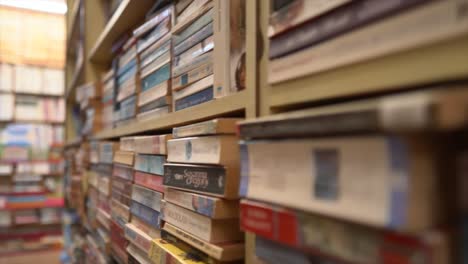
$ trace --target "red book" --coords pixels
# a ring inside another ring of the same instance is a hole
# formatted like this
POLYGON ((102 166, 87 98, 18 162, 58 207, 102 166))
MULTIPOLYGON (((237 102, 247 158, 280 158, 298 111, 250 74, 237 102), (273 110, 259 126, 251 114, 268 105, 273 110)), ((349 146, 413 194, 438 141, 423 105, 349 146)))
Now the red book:
POLYGON ((140 185, 147 188, 163 193, 164 193, 163 176, 136 171, 135 172, 134 178, 135 180, 135 184, 140 185))

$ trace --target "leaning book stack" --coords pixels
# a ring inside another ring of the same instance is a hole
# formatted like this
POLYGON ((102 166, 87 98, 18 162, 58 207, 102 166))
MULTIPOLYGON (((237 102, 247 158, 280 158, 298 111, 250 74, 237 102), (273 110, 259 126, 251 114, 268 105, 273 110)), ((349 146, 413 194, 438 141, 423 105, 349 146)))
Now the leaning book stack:
POLYGON ((164 184, 166 188, 161 210, 164 223, 160 240, 154 240, 150 252, 151 259, 156 263, 162 260, 170 260, 179 263, 198 263, 197 261, 213 263, 232 262, 242 262, 244 255, 243 233, 239 230, 239 210, 238 189, 239 175, 237 138, 234 133, 236 119, 218 119, 182 127, 174 128, 172 137, 167 144, 168 162, 164 166, 164 184))
POLYGON ((137 104, 137 120, 144 120, 150 117, 158 117, 171 112, 171 85, 170 81, 171 77, 172 51, 171 52, 172 42, 172 38, 171 30, 174 18, 172 5, 167 5, 161 9, 142 25, 133 31, 133 35, 137 40, 137 52, 139 57, 140 65, 139 66, 141 70, 140 75, 141 82, 139 87, 140 93, 137 104))
POLYGON ((177 111, 219 98, 241 90, 245 87, 245 71, 245 1, 241 0, 232 1, 208 0, 194 0, 192 1, 180 1, 175 6, 176 23, 173 29, 173 55, 172 74, 173 110, 177 111))

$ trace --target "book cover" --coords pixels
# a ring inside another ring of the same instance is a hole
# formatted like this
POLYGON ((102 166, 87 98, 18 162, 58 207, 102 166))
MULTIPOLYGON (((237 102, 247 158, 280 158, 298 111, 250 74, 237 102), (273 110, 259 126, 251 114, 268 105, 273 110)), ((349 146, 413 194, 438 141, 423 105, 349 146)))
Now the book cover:
POLYGON ((184 21, 184 23, 178 23, 173 29, 173 45, 175 46, 179 44, 186 39, 201 29, 208 24, 213 21, 213 16, 214 10, 213 12, 212 4, 209 4, 204 6, 204 7, 200 9, 189 18, 184 21))
POLYGON ((173 56, 177 56, 184 52, 198 43, 204 39, 205 39, 213 34, 213 22, 210 22, 210 23, 206 25, 189 37, 188 38, 177 45, 174 46, 173 51, 173 56))
POLYGON ((166 52, 162 54, 146 65, 144 67, 142 66, 140 73, 141 78, 143 78, 147 76, 156 70, 160 68, 171 61, 171 54, 169 50, 169 47, 167 47, 166 52))
POLYGON ((237 218, 239 215, 239 205, 237 200, 226 200, 218 198, 205 195, 187 192, 170 188, 167 188, 164 194, 164 200, 177 205, 193 211, 213 219, 222 219, 237 218))
POLYGON ((186 264, 195 264, 206 263, 201 261, 200 261, 192 256, 186 252, 180 249, 174 245, 162 239, 156 239, 152 241, 151 248, 149 252, 149 257, 153 263, 163 263, 186 264))
POLYGON ((195 163, 223 165, 234 167, 239 165, 239 155, 238 138, 233 135, 218 135, 216 136, 196 137, 182 138, 169 140, 167 144, 168 150, 168 155, 167 160, 170 162, 191 163, 195 163))
POLYGON ((190 62, 180 66, 172 68, 172 76, 176 77, 183 74, 193 70, 199 67, 208 63, 213 62, 213 52, 215 51, 209 51, 191 60, 190 62))
POLYGON ((173 91, 173 98, 174 102, 178 101, 178 100, 191 95, 199 92, 213 86, 213 75, 209 75, 209 76, 203 78, 187 86, 182 89, 175 91, 173 91))
POLYGON ((195 58, 200 55, 212 50, 214 46, 213 37, 214 36, 210 36, 205 39, 201 40, 201 41, 182 53, 174 57, 174 67, 180 67, 189 63, 195 58))
POLYGON ((174 127, 172 133, 174 138, 180 138, 187 137, 208 135, 221 134, 235 134, 237 130, 236 126, 237 122, 244 120, 240 118, 218 118, 211 120, 202 122, 188 125, 179 127, 174 127))
POLYGON ((436 170, 435 155, 436 143, 428 139, 431 144, 423 143, 424 138, 418 137, 352 136, 346 137, 273 141, 249 141, 241 143, 241 181, 240 192, 241 196, 256 199, 374 226, 407 231, 422 230, 436 225, 440 219, 438 197, 439 190, 436 186, 436 170), (263 158, 267 155, 268 159, 263 158))
POLYGON ((165 155, 167 154, 167 150, 166 145, 168 140, 172 139, 172 134, 169 134, 165 135, 143 136, 135 137, 135 152, 141 154, 154 154, 165 155))
POLYGON ((164 54, 168 52, 170 53, 171 43, 171 34, 167 34, 152 45, 147 49, 140 54, 140 68, 144 68, 155 60, 162 56, 164 54))
POLYGON ((156 86, 169 79, 170 79, 170 73, 171 75, 170 68, 171 68, 170 63, 166 63, 165 65, 146 76, 142 76, 141 79, 141 93, 156 86))
POLYGON ((163 193, 164 193, 165 189, 163 185, 163 176, 159 175, 151 174, 138 171, 136 171, 135 174, 135 184, 163 193))
POLYGON ((209 87, 205 89, 175 101, 174 102, 174 111, 178 111, 181 110, 197 105, 213 100, 214 96, 213 91, 214 90, 213 86, 209 86, 209 87))
POLYGON ((164 164, 166 161, 166 156, 158 155, 153 155, 137 154, 135 158, 135 164, 134 169, 138 171, 154 174, 159 175, 164 175, 164 164))
POLYGON ((227 199, 236 199, 240 196, 238 192, 240 177, 239 169, 234 167, 227 167, 208 165, 196 165, 188 164, 166 163, 165 166, 164 185, 173 188, 206 194, 227 199))
POLYGON ((128 151, 117 150, 114 155, 114 163, 117 163, 129 166, 133 166, 134 160, 134 152, 128 151))
MULTIPOLYGON (((152 102, 157 101, 162 98, 164 102, 166 98, 170 93, 170 83, 168 80, 161 83, 140 93, 138 100, 138 106, 140 107, 151 103, 152 102)), ((167 103, 163 105, 159 105, 162 106, 167 105, 167 103)))
POLYGON ((163 197, 163 193, 158 192, 141 186, 136 185, 132 185, 132 192, 131 197, 133 201, 135 201, 152 209, 159 212, 161 208, 161 201, 163 197))
POLYGON ((163 230, 177 238, 181 240, 211 257, 218 260, 227 262, 240 260, 244 258, 244 243, 242 242, 225 243, 215 244, 206 242, 198 238, 187 232, 168 223, 165 223, 163 230))
MULTIPOLYGON (((133 167, 118 164, 114 164, 113 169, 112 176, 114 177, 118 177, 124 179, 124 180, 133 181, 133 176, 134 172, 133 167)), ((136 161, 136 158, 135 159, 136 161)))
POLYGON ((191 84, 203 78, 213 74, 213 63, 211 62, 207 62, 209 63, 199 66, 194 69, 180 75, 176 77, 172 78, 172 90, 176 91, 181 89, 186 86, 191 84))
POLYGON ((158 229, 160 229, 160 213, 152 209, 137 202, 133 201, 132 200, 130 210, 133 215, 135 215, 148 224, 158 229))
POLYGON ((239 218, 227 219, 213 219, 168 202, 163 201, 161 211, 162 219, 168 223, 187 231, 195 236, 208 242, 215 243, 241 241, 243 240, 243 234, 237 227, 239 224, 239 218))

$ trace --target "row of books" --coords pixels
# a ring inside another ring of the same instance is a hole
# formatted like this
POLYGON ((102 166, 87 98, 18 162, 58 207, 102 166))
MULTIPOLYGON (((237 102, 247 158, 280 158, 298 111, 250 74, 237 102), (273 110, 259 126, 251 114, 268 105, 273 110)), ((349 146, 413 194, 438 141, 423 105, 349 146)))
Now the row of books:
POLYGON ((43 208, 39 209, 30 209, 11 211, 0 211, 0 227, 7 227, 24 225, 41 224, 57 224, 61 222, 61 216, 62 208, 43 208))
POLYGON ((60 249, 63 245, 63 241, 61 227, 59 226, 24 226, 13 229, 0 229, 0 252, 3 256, 7 256, 10 254, 23 254, 28 251, 35 250, 60 249))
POLYGON ((94 86, 94 98, 101 98, 101 104, 90 105, 82 96, 81 89, 77 90, 77 101, 86 111, 86 133, 95 132, 103 128, 110 128, 136 120, 144 120, 161 116, 171 112, 180 110, 237 92, 245 88, 245 0, 239 0, 226 2, 218 0, 185 0, 167 4, 152 11, 146 22, 135 29, 129 39, 120 39, 114 44, 115 56, 110 70, 102 76, 100 83, 90 83, 82 86, 94 86))
POLYGON ((462 36, 468 32, 468 17, 463 11, 467 3, 459 0, 439 1, 418 0, 412 1, 389 1, 384 7, 380 0, 344 0, 322 1, 294 0, 282 1, 271 0, 272 5, 268 28, 269 48, 268 79, 269 83, 274 84, 326 71, 331 69, 430 45, 462 36))
POLYGON ((64 122, 65 116, 64 101, 63 99, 47 98, 42 98, 33 96, 25 95, 4 94, 0 94, 0 103, 2 107, 2 110, 0 114, 0 121, 32 122, 55 122, 57 123, 64 122))
POLYGON ((59 96, 64 94, 64 86, 65 82, 64 77, 64 71, 61 69, 47 68, 28 65, 19 65, 0 63, 0 92, 9 92, 44 95, 53 95, 59 96))

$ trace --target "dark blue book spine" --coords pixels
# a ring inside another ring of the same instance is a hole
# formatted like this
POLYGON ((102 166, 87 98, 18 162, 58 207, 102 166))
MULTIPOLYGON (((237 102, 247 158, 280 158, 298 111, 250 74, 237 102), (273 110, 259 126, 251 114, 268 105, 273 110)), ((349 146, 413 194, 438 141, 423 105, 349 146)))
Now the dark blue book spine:
POLYGON ((131 213, 139 218, 148 224, 158 229, 160 228, 160 213, 133 200, 130 209, 131 213))
POLYGON ((142 79, 141 84, 141 90, 142 92, 147 90, 169 79, 170 77, 170 63, 168 63, 163 66, 157 70, 142 79))
POLYGON ((348 4, 338 8, 316 19, 313 19, 298 27, 292 29, 271 39, 270 44, 269 55, 270 59, 277 58, 315 44, 345 32, 350 31, 367 23, 383 18, 399 11, 401 11, 422 3, 432 1, 430 0, 388 0, 384 1, 378 0, 362 0, 358 1, 353 1, 348 4))
POLYGON ((175 102, 175 109, 176 111, 180 110, 200 104, 211 100, 213 99, 213 86, 208 87, 208 88, 188 96, 180 99, 175 102))

